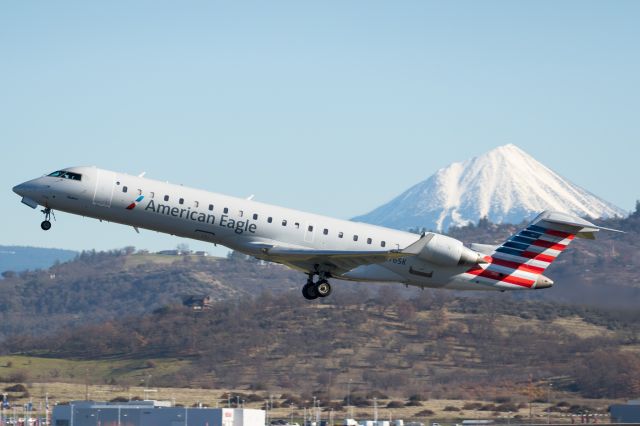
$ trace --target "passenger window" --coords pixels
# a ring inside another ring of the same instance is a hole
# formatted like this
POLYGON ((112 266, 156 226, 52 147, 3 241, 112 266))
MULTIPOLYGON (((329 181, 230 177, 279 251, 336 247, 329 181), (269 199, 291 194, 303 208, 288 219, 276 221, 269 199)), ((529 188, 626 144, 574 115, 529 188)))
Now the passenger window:
POLYGON ((182 198, 179 199, 179 204, 182 204, 180 205, 184 204, 184 199, 182 198))
POLYGON ((152 198, 153 200, 154 196, 154 192, 150 192, 150 198, 152 198))
POLYGON ((214 206, 213 204, 209 204, 208 210, 209 209, 211 211, 213 211, 214 207, 214 206))
POLYGON ((299 229, 300 225, 298 222, 295 222, 294 225, 296 228, 297 229, 299 229))
POLYGON ((353 241, 358 241, 358 235, 354 235, 353 237, 353 241))
POLYGON ((339 238, 343 238, 343 234, 344 236, 343 232, 339 232, 338 235, 339 238))
POLYGON ((167 195, 164 196, 164 201, 169 201, 169 196, 167 195))
POLYGON ((242 217, 243 217, 243 210, 239 210, 239 216, 242 217))
POLYGON ((313 231, 313 226, 311 225, 308 226, 308 231, 311 232, 313 231))
POLYGON ((386 242, 385 241, 381 241, 381 247, 385 247, 386 246, 386 242))
POLYGON ((272 223, 272 217, 268 217, 267 221, 268 223, 272 223))
POLYGON ((197 207, 195 208, 199 207, 199 202, 198 201, 194 201, 194 207, 197 207))
POLYGON ((256 220, 258 219, 258 215, 257 214, 253 214, 253 219, 256 220))
POLYGON ((226 206, 223 210, 223 211, 225 214, 228 213, 228 209, 229 210, 226 206))
POLYGON ((286 226, 287 225, 287 221, 288 220, 284 219, 282 221, 282 226, 286 226))
POLYGON ((122 191, 124 192, 122 193, 126 193, 128 189, 127 186, 123 186, 122 191))
POLYGON ((328 235, 328 229, 325 228, 323 231, 324 236, 325 235, 328 235))
POLYGON ((138 191, 138 195, 142 195, 142 190, 140 189, 136 190, 138 191))
POLYGON ((372 243, 372 239, 371 238, 367 238, 367 244, 371 244, 372 243))

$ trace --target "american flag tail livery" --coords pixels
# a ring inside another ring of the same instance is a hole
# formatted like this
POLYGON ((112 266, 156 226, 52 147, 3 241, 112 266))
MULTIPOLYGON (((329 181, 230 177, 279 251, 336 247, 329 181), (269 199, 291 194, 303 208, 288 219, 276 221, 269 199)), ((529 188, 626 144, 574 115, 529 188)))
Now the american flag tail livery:
POLYGON ((617 231, 597 226, 581 218, 559 212, 545 211, 539 215, 526 227, 511 237, 501 245, 488 250, 480 245, 471 245, 474 249, 489 254, 484 259, 486 263, 476 265, 466 272, 474 282, 481 284, 487 284, 508 289, 526 288, 537 289, 547 288, 553 286, 553 281, 542 274, 546 269, 566 248, 576 237, 591 239, 595 239, 595 233, 601 230, 617 231))

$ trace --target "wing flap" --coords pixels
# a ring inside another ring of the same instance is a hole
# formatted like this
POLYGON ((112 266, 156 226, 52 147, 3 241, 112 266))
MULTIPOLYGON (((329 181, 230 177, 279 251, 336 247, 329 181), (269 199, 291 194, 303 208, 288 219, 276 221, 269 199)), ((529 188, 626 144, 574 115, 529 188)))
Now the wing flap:
POLYGON ((353 258, 359 258, 364 257, 385 260, 405 256, 407 255, 399 250, 379 251, 354 251, 332 250, 303 249, 274 246, 266 250, 267 254, 275 256, 281 256, 302 258, 317 257, 322 257, 353 258))
POLYGON ((316 264, 323 265, 332 269, 336 272, 342 272, 350 270, 360 266, 385 262, 385 261, 413 255, 398 250, 374 251, 361 251, 327 250, 275 246, 268 248, 263 248, 261 251, 271 259, 286 264, 302 267, 307 265, 310 267, 316 264))

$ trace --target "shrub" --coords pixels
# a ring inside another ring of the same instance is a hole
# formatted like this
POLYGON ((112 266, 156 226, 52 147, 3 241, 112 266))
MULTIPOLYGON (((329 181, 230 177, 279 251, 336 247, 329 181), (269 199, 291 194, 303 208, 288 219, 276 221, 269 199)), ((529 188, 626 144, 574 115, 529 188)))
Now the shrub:
POLYGON ((470 402, 472 403, 468 403, 464 404, 462 408, 465 410, 479 410, 483 405, 482 403, 476 402, 470 402))
POLYGON ((406 403, 407 408, 408 407, 417 406, 422 406, 422 403, 419 401, 411 400, 406 403))
POLYGON ((486 404, 484 405, 483 405, 477 410, 482 411, 496 411, 496 406, 493 404, 486 404))
POLYGON ((427 409, 420 411, 415 414, 414 413, 414 417, 423 417, 432 416, 435 414, 432 410, 428 409, 427 409))
POLYGON ((14 384, 16 385, 9 386, 5 388, 4 387, 4 391, 9 392, 27 392, 27 389, 25 385, 21 384, 14 384))
MULTIPOLYGON (((323 410, 326 411, 331 411, 329 410, 339 411, 343 409, 344 405, 339 401, 332 401, 325 404, 324 403, 323 410)), ((282 405, 282 408, 286 408, 289 406, 282 405)))
POLYGON ((516 404, 510 403, 505 403, 499 405, 495 407, 494 411, 503 412, 514 412, 518 411, 518 408, 516 404))
POLYGON ((399 401, 389 401, 386 407, 387 408, 402 408, 406 405, 403 402, 399 401))
POLYGON ((443 410, 444 411, 451 411, 449 412, 456 411, 460 411, 460 408, 453 406, 445 406, 443 410))
POLYGON ((371 399, 375 398, 379 400, 382 399, 387 400, 385 399, 389 399, 389 396, 379 391, 375 390, 370 392, 365 396, 369 399, 371 399))

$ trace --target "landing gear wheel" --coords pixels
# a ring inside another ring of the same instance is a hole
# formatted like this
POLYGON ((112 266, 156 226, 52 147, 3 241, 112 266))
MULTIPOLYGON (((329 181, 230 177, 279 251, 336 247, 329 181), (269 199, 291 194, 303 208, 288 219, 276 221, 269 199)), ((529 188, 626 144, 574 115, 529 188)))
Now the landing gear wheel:
POLYGON ((53 215, 53 211, 48 207, 45 207, 41 212, 45 214, 45 219, 41 224, 41 229, 45 231, 49 230, 52 226, 50 221, 49 220, 52 215, 55 220, 55 215, 53 215))
POLYGON ((309 300, 313 300, 319 297, 318 293, 317 288, 314 284, 305 284, 302 289, 302 293, 305 299, 309 300))
POLYGON ((324 280, 321 280, 315 285, 318 296, 323 298, 328 296, 331 294, 332 290, 331 286, 328 281, 324 280))

